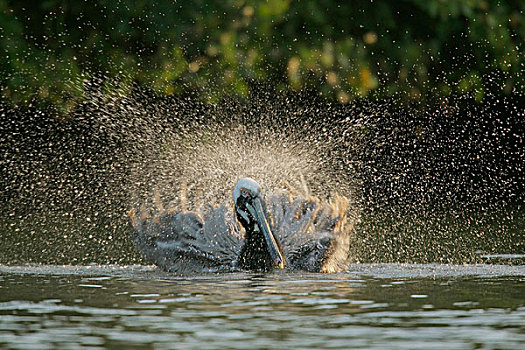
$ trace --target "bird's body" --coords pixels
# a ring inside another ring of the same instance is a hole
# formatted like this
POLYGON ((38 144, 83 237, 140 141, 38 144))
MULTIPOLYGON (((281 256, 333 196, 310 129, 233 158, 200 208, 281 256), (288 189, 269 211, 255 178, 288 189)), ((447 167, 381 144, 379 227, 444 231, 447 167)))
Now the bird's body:
POLYGON ((325 203, 315 198, 307 199, 284 192, 265 198, 256 182, 250 179, 240 179, 233 191, 235 214, 227 205, 215 206, 208 205, 192 212, 161 211, 155 215, 130 212, 131 223, 136 244, 147 260, 168 271, 181 273, 247 270, 270 270, 275 267, 316 272, 334 272, 344 270, 347 266, 350 233, 354 222, 347 223, 347 213, 348 201, 345 197, 336 195, 325 203))

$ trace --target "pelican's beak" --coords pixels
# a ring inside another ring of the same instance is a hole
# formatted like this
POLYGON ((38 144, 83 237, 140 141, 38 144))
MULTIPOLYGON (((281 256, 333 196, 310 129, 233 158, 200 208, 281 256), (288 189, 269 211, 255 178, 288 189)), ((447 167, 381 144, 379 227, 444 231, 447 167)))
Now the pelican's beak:
POLYGON ((262 205, 260 198, 256 198, 252 201, 253 205, 253 210, 252 214, 264 236, 270 255, 276 267, 283 268, 286 266, 286 261, 283 253, 277 239, 273 234, 271 230, 262 205))

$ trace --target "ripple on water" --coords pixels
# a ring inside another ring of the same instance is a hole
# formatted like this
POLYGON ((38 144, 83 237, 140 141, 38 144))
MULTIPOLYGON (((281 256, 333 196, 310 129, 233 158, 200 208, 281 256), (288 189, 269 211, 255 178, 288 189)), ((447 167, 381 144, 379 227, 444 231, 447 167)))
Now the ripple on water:
POLYGON ((508 269, 495 268, 502 274, 489 274, 491 267, 467 267, 460 273, 462 267, 380 265, 352 266, 352 272, 345 274, 280 274, 257 275, 245 274, 209 275, 182 277, 140 270, 108 269, 105 274, 102 266, 92 275, 78 267, 47 267, 42 269, 53 272, 32 274, 23 268, 0 268, 3 278, 0 282, 0 347, 15 348, 143 347, 188 349, 203 348, 254 348, 356 348, 395 349, 414 348, 455 349, 490 348, 517 349, 525 346, 525 292, 523 267, 508 269), (86 287, 82 285, 96 285, 102 287, 86 287))

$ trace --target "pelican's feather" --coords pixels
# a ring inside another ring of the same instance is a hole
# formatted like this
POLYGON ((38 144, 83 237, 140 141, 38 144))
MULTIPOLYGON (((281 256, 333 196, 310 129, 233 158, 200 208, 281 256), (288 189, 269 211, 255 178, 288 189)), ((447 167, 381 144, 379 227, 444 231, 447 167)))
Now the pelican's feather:
POLYGON ((146 259, 165 270, 182 273, 212 271, 222 271, 232 269, 240 250, 242 236, 238 225, 229 212, 226 206, 215 207, 207 206, 197 213, 189 212, 184 213, 176 212, 161 212, 156 215, 148 215, 143 213, 136 215, 134 211, 130 212, 131 223, 135 241, 140 251, 144 254, 146 259))
POLYGON ((287 194, 273 195, 268 199, 270 220, 272 224, 272 230, 279 238, 290 268, 318 272, 331 272, 340 271, 346 268, 349 248, 349 233, 351 228, 345 226, 348 201, 345 197, 337 195, 326 204, 313 197, 306 199, 299 197, 293 199, 287 194))

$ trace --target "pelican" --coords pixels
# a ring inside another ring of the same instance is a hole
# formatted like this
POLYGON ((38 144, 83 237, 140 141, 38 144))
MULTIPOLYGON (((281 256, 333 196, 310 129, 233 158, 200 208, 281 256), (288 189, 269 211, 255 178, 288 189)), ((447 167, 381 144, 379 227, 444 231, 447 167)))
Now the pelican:
POLYGON ((209 204, 191 212, 187 212, 161 209, 158 214, 152 215, 147 212, 137 213, 133 208, 129 214, 134 239, 137 246, 147 260, 167 271, 181 273, 236 271, 242 270, 259 271, 269 271, 275 269, 303 270, 313 272, 335 272, 347 269, 350 233, 355 220, 347 221, 348 198, 337 194, 325 202, 313 197, 305 198, 285 192, 265 198, 262 188, 254 179, 243 178, 238 181, 233 189, 234 214, 226 205, 213 206, 209 204))

